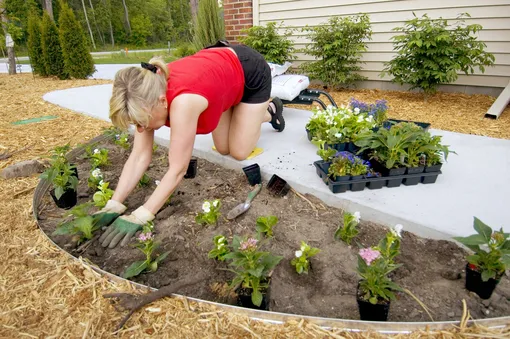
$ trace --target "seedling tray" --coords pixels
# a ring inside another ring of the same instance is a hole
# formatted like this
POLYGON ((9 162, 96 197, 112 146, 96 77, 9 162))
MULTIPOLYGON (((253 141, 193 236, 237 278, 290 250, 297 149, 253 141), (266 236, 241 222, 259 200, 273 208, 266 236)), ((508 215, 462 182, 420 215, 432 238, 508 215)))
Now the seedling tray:
POLYGON ((442 173, 441 171, 433 172, 426 172, 415 174, 411 174, 377 177, 367 178, 345 181, 334 181, 329 177, 323 167, 325 163, 322 159, 314 162, 317 174, 333 193, 343 193, 347 191, 361 191, 366 188, 371 189, 380 189, 384 187, 392 188, 401 186, 402 185, 409 186, 416 185, 420 183, 425 184, 432 184, 436 182, 438 176, 442 173))

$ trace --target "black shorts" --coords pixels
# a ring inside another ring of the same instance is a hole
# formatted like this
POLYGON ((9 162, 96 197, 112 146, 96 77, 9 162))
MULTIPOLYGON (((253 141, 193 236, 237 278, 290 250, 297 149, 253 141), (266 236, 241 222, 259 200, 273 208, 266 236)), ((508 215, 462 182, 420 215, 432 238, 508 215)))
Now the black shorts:
POLYGON ((245 45, 228 45, 228 43, 219 42, 215 45, 206 48, 223 47, 230 47, 235 51, 243 68, 245 81, 244 91, 241 102, 254 104, 267 102, 270 98, 272 85, 271 71, 269 65, 261 54, 255 50, 245 45))

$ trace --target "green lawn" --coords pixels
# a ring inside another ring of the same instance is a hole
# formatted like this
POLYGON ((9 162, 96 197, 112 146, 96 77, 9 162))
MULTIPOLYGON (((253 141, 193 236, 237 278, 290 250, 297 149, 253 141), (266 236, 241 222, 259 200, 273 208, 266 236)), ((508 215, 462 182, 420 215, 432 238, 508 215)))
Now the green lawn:
MULTIPOLYGON (((167 51, 151 52, 130 52, 128 51, 127 55, 123 52, 118 52, 107 55, 94 55, 93 57, 95 64, 137 64, 143 61, 147 62, 154 56, 162 56, 166 63, 178 59, 167 51)), ((17 63, 24 64, 29 64, 28 60, 25 61, 21 60, 17 63)))

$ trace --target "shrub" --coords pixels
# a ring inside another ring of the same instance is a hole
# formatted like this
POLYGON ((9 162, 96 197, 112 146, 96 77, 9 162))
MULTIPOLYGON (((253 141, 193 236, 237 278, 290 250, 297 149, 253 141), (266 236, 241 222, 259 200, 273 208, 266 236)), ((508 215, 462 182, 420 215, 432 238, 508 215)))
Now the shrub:
POLYGON ((59 19, 59 25, 60 41, 64 58, 65 72, 74 78, 84 79, 93 74, 95 71, 93 59, 87 46, 86 41, 81 25, 76 18, 72 10, 67 4, 62 1, 59 19))
POLYGON ((31 13, 28 19, 28 25, 27 32, 28 36, 27 43, 27 47, 33 73, 43 76, 47 76, 43 55, 42 49, 41 32, 41 21, 38 15, 34 13, 31 13))
POLYGON ((224 39, 224 26, 223 22, 220 18, 218 3, 216 0, 200 0, 198 10, 196 21, 194 27, 194 34, 193 43, 197 51, 205 47, 213 44, 220 40, 224 39))
POLYGON ((43 14, 41 39, 42 43, 43 58, 47 75, 59 77, 61 79, 67 79, 68 75, 65 70, 64 59, 62 52, 61 43, 60 45, 58 30, 55 24, 51 19, 46 11, 43 14))
POLYGON ((328 24, 310 28, 308 25, 302 30, 308 32, 308 37, 313 43, 307 44, 303 52, 315 57, 317 61, 303 63, 302 68, 310 78, 322 81, 325 85, 337 88, 343 85, 349 85, 359 80, 364 80, 367 78, 354 72, 361 70, 359 63, 363 52, 367 50, 366 40, 371 38, 372 32, 369 17, 365 14, 353 17, 330 17, 328 24))
POLYGON ((426 14, 419 18, 415 18, 406 22, 404 26, 393 29, 404 33, 393 37, 394 49, 399 52, 391 61, 386 63, 381 76, 389 73, 394 77, 392 81, 401 85, 406 84, 411 85, 411 89, 420 88, 427 94, 435 93, 439 85, 451 83, 457 80, 459 71, 468 74, 474 74, 474 68, 478 67, 481 72, 485 71, 485 66, 492 66, 495 59, 493 55, 484 51, 486 44, 480 41, 473 35, 483 28, 476 24, 465 26, 464 17, 470 15, 465 13, 458 16, 455 26, 449 25, 446 19, 430 19, 426 14))
POLYGON ((176 57, 180 58, 192 55, 197 52, 196 48, 192 45, 194 44, 187 43, 183 43, 185 44, 180 44, 175 50, 173 53, 176 57))
POLYGON ((271 22, 264 26, 255 26, 242 30, 242 32, 248 34, 239 38, 240 42, 256 50, 263 55, 267 62, 279 64, 283 64, 288 61, 296 58, 292 54, 294 51, 293 43, 289 38, 293 30, 288 29, 283 33, 278 33, 277 29, 281 28, 281 23, 278 27, 275 22, 271 22))

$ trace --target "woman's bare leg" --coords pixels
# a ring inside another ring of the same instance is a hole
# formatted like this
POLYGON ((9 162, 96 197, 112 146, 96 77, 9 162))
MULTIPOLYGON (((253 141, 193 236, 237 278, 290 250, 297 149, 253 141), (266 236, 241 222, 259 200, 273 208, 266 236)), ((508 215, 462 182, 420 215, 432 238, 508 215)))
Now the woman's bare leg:
POLYGON ((231 123, 232 115, 232 107, 222 114, 219 122, 217 127, 212 133, 213 141, 217 151, 223 155, 227 155, 230 153, 229 144, 229 132, 231 123))
POLYGON ((267 109, 268 107, 269 101, 258 104, 253 104, 241 103, 234 107, 229 128, 229 138, 228 142, 230 155, 237 160, 245 160, 255 148, 260 136, 261 128, 262 123, 271 121, 271 116, 267 109))

